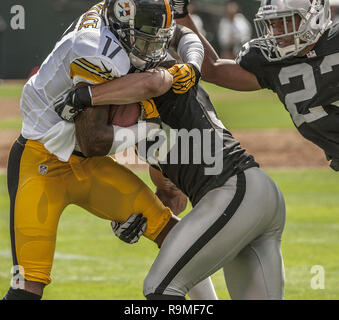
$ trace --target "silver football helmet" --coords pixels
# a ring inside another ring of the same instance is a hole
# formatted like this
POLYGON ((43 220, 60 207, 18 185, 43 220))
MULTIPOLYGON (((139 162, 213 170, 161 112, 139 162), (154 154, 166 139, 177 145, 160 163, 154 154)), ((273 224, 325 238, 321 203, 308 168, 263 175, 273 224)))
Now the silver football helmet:
POLYGON ((288 57, 295 56, 308 46, 317 42, 320 37, 331 23, 330 9, 329 0, 262 0, 254 21, 255 26, 261 51, 268 61, 278 61, 288 57), (282 32, 275 33, 273 29, 272 22, 276 19, 280 19, 282 26, 282 32), (286 37, 291 39, 290 43, 284 44, 286 37))

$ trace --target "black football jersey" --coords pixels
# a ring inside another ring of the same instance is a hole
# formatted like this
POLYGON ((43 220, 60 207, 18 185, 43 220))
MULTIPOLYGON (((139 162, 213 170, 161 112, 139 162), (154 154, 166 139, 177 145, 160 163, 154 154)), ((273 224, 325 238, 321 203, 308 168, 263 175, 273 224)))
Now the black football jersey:
POLYGON ((296 127, 303 136, 323 149, 328 159, 339 159, 339 24, 334 24, 320 38, 312 50, 305 57, 294 57, 275 62, 268 62, 262 54, 258 44, 255 39, 244 45, 242 50, 237 58, 237 62, 240 66, 256 75, 261 87, 273 90, 284 104, 296 127))
POLYGON ((188 196, 193 206, 209 191, 224 184, 228 178, 250 167, 258 166, 251 155, 247 153, 233 137, 218 118, 208 95, 202 87, 199 85, 192 88, 185 94, 176 94, 171 90, 159 97, 154 99, 162 121, 164 136, 157 137, 154 141, 147 141, 146 148, 142 149, 138 144, 139 157, 146 159, 145 149, 149 160, 153 158, 149 156, 153 154, 156 161, 152 165, 161 170, 164 176, 168 178, 188 196), (160 146, 167 148, 161 150, 160 146))

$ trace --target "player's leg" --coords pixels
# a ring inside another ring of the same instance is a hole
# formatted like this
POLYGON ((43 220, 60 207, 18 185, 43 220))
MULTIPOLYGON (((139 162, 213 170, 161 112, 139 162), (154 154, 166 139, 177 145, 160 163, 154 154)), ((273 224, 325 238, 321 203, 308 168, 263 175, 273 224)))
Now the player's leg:
POLYGON ((264 299, 283 299, 284 291, 284 268, 281 250, 281 239, 283 230, 285 223, 285 209, 283 197, 279 190, 281 204, 278 208, 280 211, 272 221, 270 226, 266 232, 246 246, 237 256, 224 267, 224 273, 229 293, 232 299, 242 300, 255 299, 253 300, 264 299))
POLYGON ((150 299, 159 299, 167 296, 171 298, 176 297, 184 297, 187 291, 198 282, 212 274, 234 258, 243 248, 265 232, 276 215, 281 214, 281 210, 277 210, 281 205, 277 189, 272 181, 259 168, 252 168, 239 175, 228 180, 224 186, 211 191, 197 204, 195 208, 176 225, 165 240, 157 258, 144 282, 144 294, 150 299))
POLYGON ((224 272, 228 290, 232 299, 239 300, 262 300, 271 299, 278 300, 283 299, 284 291, 284 271, 282 258, 280 250, 280 240, 272 238, 270 239, 264 236, 254 241, 243 249, 234 260, 227 264, 224 268, 224 272))
POLYGON ((151 240, 155 240, 160 233, 169 221, 172 216, 170 209, 164 206, 152 191, 133 172, 118 163, 110 157, 102 157, 98 158, 87 159, 81 162, 83 166, 84 171, 87 172, 90 180, 89 185, 88 195, 75 203, 101 218, 109 220, 115 220, 119 222, 123 222, 127 220, 132 213, 142 213, 147 219, 147 228, 144 235, 151 240))
POLYGON ((218 300, 218 296, 217 295, 212 281, 210 277, 208 277, 197 284, 189 290, 188 295, 191 301, 192 300, 218 300))
POLYGON ((12 287, 6 295, 5 299, 33 299, 41 297, 44 286, 50 282, 50 273, 52 265, 55 246, 57 226, 61 212, 65 206, 65 197, 61 179, 57 179, 55 160, 38 142, 27 141, 21 137, 14 144, 11 151, 8 166, 8 187, 10 198, 10 230, 14 273, 12 287))
MULTIPOLYGON (((90 189, 86 198, 76 203, 98 216, 105 219, 121 222, 125 221, 133 213, 142 213, 147 219, 147 229, 144 235, 150 239, 155 240, 159 234, 163 231, 172 215, 171 211, 166 207, 162 203, 148 187, 132 172, 109 157, 83 160, 79 158, 74 160, 83 164, 85 171, 89 173, 90 179, 90 189)), ((211 280, 207 279, 202 283, 197 285, 190 293, 192 299, 206 300, 207 299, 212 300, 217 299, 211 280)))

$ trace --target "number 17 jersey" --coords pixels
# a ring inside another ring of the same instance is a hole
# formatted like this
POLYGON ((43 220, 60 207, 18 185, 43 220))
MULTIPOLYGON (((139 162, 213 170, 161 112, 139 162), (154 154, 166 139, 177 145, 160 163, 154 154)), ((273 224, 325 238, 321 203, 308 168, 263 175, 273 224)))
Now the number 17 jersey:
POLYGON ((256 76, 261 86, 273 90, 285 106, 290 115, 295 126, 303 136, 323 149, 328 159, 339 159, 339 23, 330 27, 322 36, 307 56, 289 58, 276 62, 269 62, 263 55, 255 39, 245 44, 237 59, 239 65, 256 76))
POLYGON ((67 161, 75 148, 75 128, 74 123, 67 122, 61 119, 54 110, 54 103, 79 83, 99 84, 126 75, 130 68, 130 61, 128 55, 109 28, 102 17, 103 1, 94 6, 78 18, 65 32, 41 66, 38 73, 29 79, 24 87, 21 99, 21 111, 23 119, 22 135, 27 139, 40 141, 50 153, 54 154, 62 161, 67 161))

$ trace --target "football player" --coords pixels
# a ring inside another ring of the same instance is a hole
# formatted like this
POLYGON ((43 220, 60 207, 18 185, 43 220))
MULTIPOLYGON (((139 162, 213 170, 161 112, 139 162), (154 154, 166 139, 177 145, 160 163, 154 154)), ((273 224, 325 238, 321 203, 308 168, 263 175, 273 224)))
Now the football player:
MULTIPOLYGON (((74 122, 63 121, 54 110, 54 103, 71 89, 88 84, 101 84, 96 89, 101 92, 107 88, 105 82, 126 75, 131 68, 143 71, 157 64, 164 57, 173 34, 173 13, 168 0, 127 1, 107 0, 92 7, 69 27, 42 65, 37 74, 30 78, 24 87, 21 99, 21 111, 23 118, 22 132, 11 149, 8 166, 8 187, 10 199, 10 231, 14 272, 12 285, 4 299, 40 299, 45 285, 49 285, 59 217, 68 204, 75 204, 104 219, 122 222, 130 216, 133 221, 122 226, 142 225, 146 236, 157 243, 165 230, 175 223, 176 219, 147 186, 130 171, 106 155, 114 153, 117 147, 113 138, 119 128, 107 124, 108 106, 101 107, 103 111, 96 120, 101 124, 91 131, 91 123, 85 121, 84 117, 77 117, 74 122), (116 30, 109 18, 113 14, 120 17, 121 23, 128 24, 127 28, 116 30), (106 149, 101 148, 97 139, 104 131, 110 144, 106 149), (94 154, 100 147, 100 153, 95 157, 87 157, 94 154), (85 138, 80 135, 85 132, 91 132, 85 138), (143 217, 133 214, 143 213, 143 217)), ((113 103, 126 103, 140 100, 164 93, 175 83, 172 75, 165 70, 153 70, 142 73, 132 74, 109 84, 109 100, 113 103), (126 86, 125 80, 132 81, 126 86)), ((154 126, 153 115, 144 109, 146 130, 135 142, 145 137, 154 126)), ((70 118, 73 110, 68 109, 60 111, 70 118)), ((130 128, 138 133, 137 124, 130 128)), ((95 99, 95 91, 89 99, 95 99)))
POLYGON ((284 269, 280 246, 285 220, 285 208, 283 196, 277 186, 244 149, 217 117, 213 106, 206 92, 198 84, 182 95, 171 91, 153 100, 161 117, 163 130, 167 135, 163 143, 168 152, 164 157, 162 144, 157 141, 147 141, 145 150, 138 144, 139 156, 151 162, 150 175, 156 186, 158 197, 176 213, 185 207, 185 195, 191 201, 193 208, 166 236, 161 246, 160 251, 144 283, 144 294, 147 299, 183 299, 190 288, 222 268, 231 299, 282 299, 284 294, 284 269), (213 155, 216 162, 212 163, 207 155, 213 155), (198 162, 197 153, 202 156, 198 162), (208 172, 212 167, 217 170, 208 172))
POLYGON ((196 28, 187 10, 188 0, 174 0, 174 4, 182 13, 182 18, 176 22, 189 27, 197 33, 203 42, 205 50, 205 58, 202 70, 202 76, 204 80, 226 88, 244 91, 251 91, 266 88, 270 89, 276 93, 288 112, 295 126, 301 135, 323 149, 332 169, 339 171, 339 121, 338 110, 339 93, 337 89, 339 61, 339 25, 331 23, 329 0, 262 0, 254 21, 258 37, 246 43, 235 61, 231 60, 220 59, 212 47, 196 28))
MULTIPOLYGON (((157 188, 157 196, 176 213, 181 212, 185 207, 187 196, 194 208, 161 239, 160 251, 144 283, 144 295, 149 299, 184 299, 186 294, 192 287, 218 270, 223 268, 229 292, 233 299, 282 299, 284 290, 284 270, 280 246, 285 220, 285 204, 280 190, 232 135, 217 117, 213 106, 206 92, 193 80, 196 75, 192 69, 188 78, 182 77, 181 86, 173 84, 172 89, 163 95, 147 101, 141 101, 142 105, 150 104, 159 111, 164 135, 159 135, 158 139, 149 139, 144 143, 140 141, 137 148, 140 156, 151 163, 150 174, 157 188), (165 140, 161 143, 162 136, 166 136, 165 140), (200 160, 195 154, 201 154, 200 160), (163 144, 166 151, 164 155, 163 144), (215 159, 213 164, 211 157, 215 159)), ((200 66, 203 60, 196 55, 183 62, 200 66)), ((113 222, 113 230, 118 237, 122 239, 119 223, 113 222)), ((172 74, 180 67, 176 65, 168 70, 172 74)), ((103 103, 105 99, 97 96, 97 104, 103 103)), ((137 227, 132 233, 139 232, 141 227, 137 227)), ((91 112, 101 112, 93 107, 91 112)))

